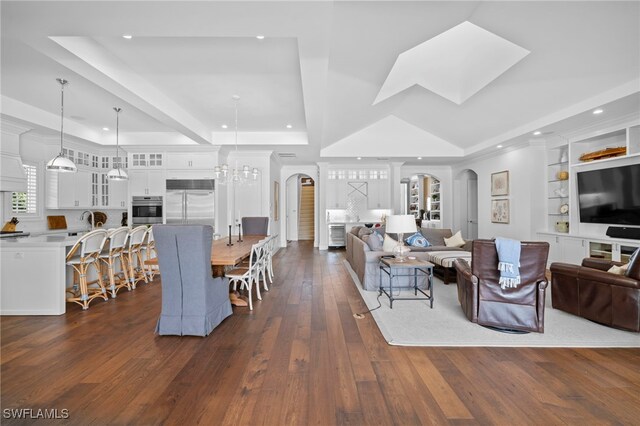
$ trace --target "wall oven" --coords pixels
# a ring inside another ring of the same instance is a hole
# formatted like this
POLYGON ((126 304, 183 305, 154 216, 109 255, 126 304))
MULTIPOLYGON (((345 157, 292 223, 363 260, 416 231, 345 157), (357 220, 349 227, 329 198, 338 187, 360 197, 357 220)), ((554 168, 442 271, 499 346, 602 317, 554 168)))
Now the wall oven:
POLYGON ((163 200, 162 196, 134 196, 132 199, 132 225, 162 224, 163 220, 163 200))

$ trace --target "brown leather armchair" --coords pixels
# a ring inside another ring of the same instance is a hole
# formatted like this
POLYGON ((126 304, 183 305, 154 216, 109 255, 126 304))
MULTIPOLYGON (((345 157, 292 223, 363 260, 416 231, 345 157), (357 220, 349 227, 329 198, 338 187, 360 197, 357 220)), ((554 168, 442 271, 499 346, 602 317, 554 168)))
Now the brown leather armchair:
POLYGON ((550 245, 545 242, 522 242, 520 260, 521 284, 514 288, 502 289, 499 284, 498 258, 494 240, 474 240, 472 248, 472 268, 462 259, 457 259, 453 262, 457 272, 458 298, 463 311, 469 320, 481 325, 506 331, 523 332, 544 332, 544 316, 545 290, 548 284, 544 274, 550 245))
POLYGON ((562 263, 552 263, 550 268, 552 276, 552 307, 611 327, 640 332, 640 248, 634 252, 631 258, 625 275, 617 275, 606 271, 614 265, 621 265, 620 263, 596 258, 585 258, 581 266, 562 263))

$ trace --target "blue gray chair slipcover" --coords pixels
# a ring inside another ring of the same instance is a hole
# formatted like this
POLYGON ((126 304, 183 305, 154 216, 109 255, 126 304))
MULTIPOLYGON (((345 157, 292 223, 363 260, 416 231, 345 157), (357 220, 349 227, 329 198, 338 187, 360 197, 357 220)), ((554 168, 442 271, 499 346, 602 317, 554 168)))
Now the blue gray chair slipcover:
POLYGON ((157 323, 156 332, 161 335, 185 335, 206 336, 227 317, 233 313, 229 298, 229 287, 227 278, 213 278, 211 268, 211 251, 213 230, 211 226, 193 225, 154 225, 154 234, 162 285, 162 308, 160 317, 157 323))
POLYGON ((242 217, 242 231, 244 235, 268 235, 269 217, 242 217))

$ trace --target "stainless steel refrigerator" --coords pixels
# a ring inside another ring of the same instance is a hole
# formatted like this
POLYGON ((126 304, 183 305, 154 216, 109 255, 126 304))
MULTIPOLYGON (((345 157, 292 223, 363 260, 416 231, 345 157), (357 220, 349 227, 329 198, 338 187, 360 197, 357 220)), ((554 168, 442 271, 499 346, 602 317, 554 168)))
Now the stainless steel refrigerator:
POLYGON ((215 205, 214 198, 215 181, 212 179, 167 179, 166 184, 165 212, 167 224, 193 224, 210 225, 215 228, 215 205))

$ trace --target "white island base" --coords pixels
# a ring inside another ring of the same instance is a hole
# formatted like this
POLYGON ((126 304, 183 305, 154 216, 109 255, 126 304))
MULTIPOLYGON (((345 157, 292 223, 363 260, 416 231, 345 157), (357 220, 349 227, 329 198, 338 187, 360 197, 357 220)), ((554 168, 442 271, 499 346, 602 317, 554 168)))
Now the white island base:
POLYGON ((72 272, 67 270, 65 262, 66 253, 77 241, 78 237, 56 236, 41 236, 10 239, 3 239, 0 244, 0 315, 60 315, 66 312, 66 294, 67 282, 71 283, 72 277, 72 272))

